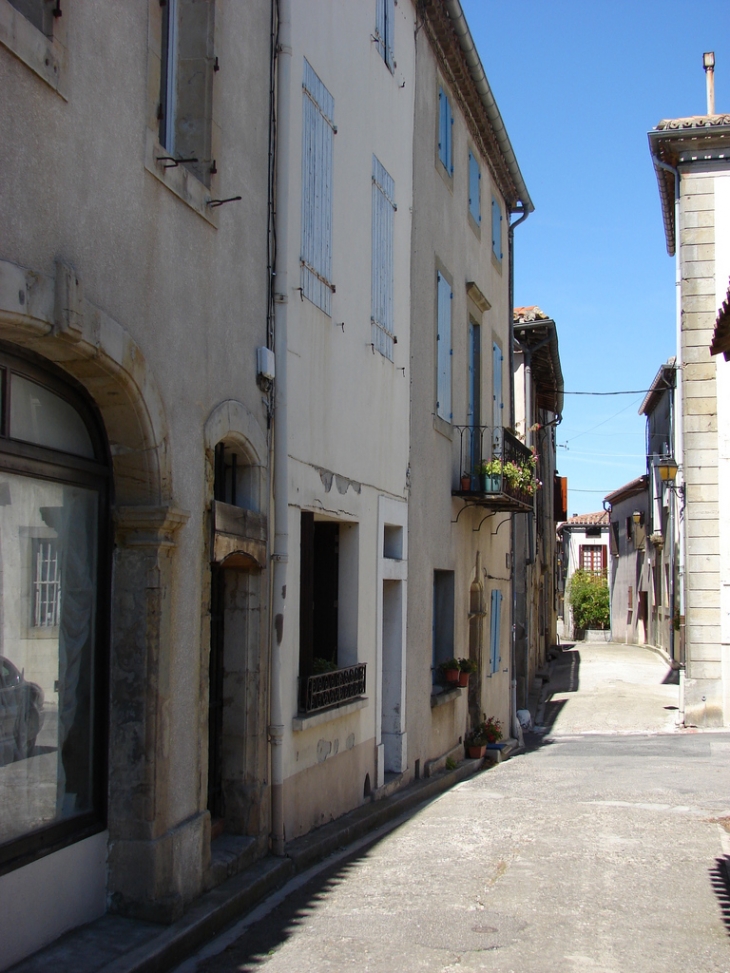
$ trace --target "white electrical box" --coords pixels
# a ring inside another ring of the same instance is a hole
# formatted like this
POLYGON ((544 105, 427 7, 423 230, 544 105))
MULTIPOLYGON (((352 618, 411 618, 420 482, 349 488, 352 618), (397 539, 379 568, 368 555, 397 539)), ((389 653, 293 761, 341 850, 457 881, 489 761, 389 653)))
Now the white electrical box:
POLYGON ((265 379, 270 381, 275 378, 275 356, 273 350, 266 347, 257 347, 257 371, 258 375, 265 379))

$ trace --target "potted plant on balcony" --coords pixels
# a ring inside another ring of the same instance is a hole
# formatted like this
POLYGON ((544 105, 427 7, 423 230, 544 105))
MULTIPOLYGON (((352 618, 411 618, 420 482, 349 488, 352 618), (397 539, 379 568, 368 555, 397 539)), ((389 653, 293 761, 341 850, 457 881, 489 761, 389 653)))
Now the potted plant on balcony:
POLYGON ((472 479, 471 475, 467 473, 461 473, 461 492, 470 492, 472 479))
POLYGON ((503 468, 502 460, 498 458, 494 458, 480 465, 479 472, 482 491, 486 493, 496 493, 500 491, 503 468))
POLYGON ((451 658, 440 663, 439 662, 439 667, 447 683, 451 683, 458 684, 459 680, 459 661, 455 658, 451 658))
POLYGON ((477 662, 469 658, 462 658, 458 660, 459 662, 459 678, 458 683, 461 688, 467 687, 470 675, 477 672, 477 662))
POLYGON ((488 742, 483 730, 484 723, 478 725, 466 735, 464 742, 468 758, 475 759, 483 758, 486 752, 487 742, 488 742))

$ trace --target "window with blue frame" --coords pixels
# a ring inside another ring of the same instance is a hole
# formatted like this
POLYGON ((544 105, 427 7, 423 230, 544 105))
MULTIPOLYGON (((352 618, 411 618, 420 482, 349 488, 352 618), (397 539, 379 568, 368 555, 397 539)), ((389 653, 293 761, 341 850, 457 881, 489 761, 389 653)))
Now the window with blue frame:
POLYGON ((449 175, 453 175, 453 125, 454 121, 450 101, 443 87, 439 87, 439 127, 438 158, 449 175))
POLYGON ((492 674, 498 672, 501 660, 500 651, 501 619, 501 614, 502 592, 496 588, 491 591, 490 632, 490 668, 492 674))
POLYGON ((394 0, 376 0, 376 16, 375 39, 379 53, 392 73, 395 67, 394 52, 394 0))
POLYGON ((496 258, 501 261, 502 257, 502 210, 499 201, 492 195, 492 249, 496 258))
POLYGON ((478 225, 481 223, 481 206, 480 191, 481 173, 479 164, 471 149, 469 152, 469 213, 478 225))
POLYGON ((451 388, 451 360, 452 356, 451 339, 451 307, 453 295, 449 282, 441 273, 437 271, 437 398, 436 407, 437 415, 448 422, 452 421, 451 388))

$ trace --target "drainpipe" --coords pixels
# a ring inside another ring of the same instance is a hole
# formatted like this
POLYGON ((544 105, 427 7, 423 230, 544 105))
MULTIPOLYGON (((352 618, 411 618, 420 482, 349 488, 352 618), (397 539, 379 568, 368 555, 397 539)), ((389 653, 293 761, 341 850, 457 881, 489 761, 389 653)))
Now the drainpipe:
MULTIPOLYGON (((674 414, 674 457, 683 476, 683 394, 682 355, 682 298, 680 244, 680 177, 678 169, 654 157, 655 165, 673 175, 675 182, 674 238, 675 260, 676 369, 676 394, 674 414)), ((679 598, 679 609, 680 619, 685 617, 685 587, 684 583, 685 563, 685 524, 683 516, 677 535, 679 549, 678 564, 679 598)), ((685 702, 684 693, 685 685, 686 645, 682 645, 681 662, 679 673, 679 701, 678 724, 683 726, 685 717, 685 702)), ((679 517, 676 517, 676 495, 673 499, 672 520, 673 534, 679 517)), ((673 627, 675 606, 673 601, 671 608, 671 623, 673 627)), ((672 560, 675 541, 672 535, 672 560)))
POLYGON ((273 593, 272 604, 273 628, 271 644, 270 709, 272 850, 276 856, 285 856, 284 804, 283 795, 283 765, 282 648, 285 626, 289 539, 288 532, 288 438, 287 375, 288 249, 288 191, 290 148, 290 86, 292 51, 291 44, 291 0, 276 0, 278 9, 277 124, 275 220, 277 247, 274 276, 274 335, 276 355, 276 373, 274 399, 274 508, 273 593))
MULTIPOLYGON (((511 642, 510 651, 511 693, 510 698, 512 735, 523 746, 522 730, 517 717, 516 639, 516 599, 515 566, 516 545, 515 536, 515 517, 513 513, 510 520, 511 610, 511 642)), ((527 218, 531 210, 523 204, 521 214, 518 219, 508 224, 508 260, 509 264, 508 281, 508 322, 510 409, 510 427, 514 429, 514 339, 513 335, 514 313, 514 229, 527 218)))

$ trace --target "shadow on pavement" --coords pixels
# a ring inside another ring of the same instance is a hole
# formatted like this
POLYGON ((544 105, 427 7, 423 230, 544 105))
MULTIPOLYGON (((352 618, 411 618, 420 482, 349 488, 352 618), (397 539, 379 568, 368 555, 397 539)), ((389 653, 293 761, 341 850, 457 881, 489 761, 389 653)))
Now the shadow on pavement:
POLYGON ((670 668, 662 681, 662 685, 679 685, 679 669, 674 669, 670 668))
POLYGON ((726 870, 728 863, 727 859, 723 858, 717 858, 714 864, 709 870, 710 881, 718 901, 723 921, 725 925, 728 936, 730 936, 730 882, 729 884, 726 870))
POLYGON ((561 650, 551 669, 550 689, 544 704, 544 712, 540 724, 540 732, 527 732, 524 736, 526 751, 534 750, 550 743, 546 738, 549 734, 563 708, 567 704, 567 700, 554 700, 555 695, 578 692, 580 681, 580 672, 581 656, 579 650, 572 645, 564 645, 561 650))
POLYGON ((252 973, 258 970, 297 932, 299 928, 323 901, 327 901, 338 886, 346 881, 360 859, 365 858, 377 840, 314 876, 303 886, 293 891, 269 912, 246 928, 238 939, 218 954, 201 960, 196 967, 196 973, 252 973))

